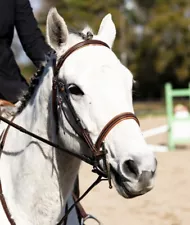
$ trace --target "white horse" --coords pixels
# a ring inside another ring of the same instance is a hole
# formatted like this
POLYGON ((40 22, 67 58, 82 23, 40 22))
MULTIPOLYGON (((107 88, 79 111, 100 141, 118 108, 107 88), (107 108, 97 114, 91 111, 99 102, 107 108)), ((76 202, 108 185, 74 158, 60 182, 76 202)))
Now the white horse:
MULTIPOLYGON (((12 217, 17 225, 55 225, 64 214, 64 206, 72 192, 74 183, 80 166, 80 160, 56 149, 10 127, 5 142, 0 162, 0 176, 3 192, 7 206, 12 217)), ((100 45, 88 45, 75 51, 69 55, 59 70, 58 79, 64 82, 68 88, 70 101, 75 111, 94 143, 104 127, 112 118, 124 112, 134 113, 132 101, 132 93, 133 77, 129 70, 122 65, 111 49, 117 31, 109 13, 102 21, 97 35, 93 35, 93 39, 100 40, 106 43, 110 48, 100 45)), ((147 147, 138 124, 132 118, 119 123, 109 132, 104 141, 107 152, 108 161, 111 166, 111 176, 118 193, 126 198, 134 197, 145 193, 153 188, 154 178, 156 167, 156 160, 154 155, 147 147)), ((15 115, 14 122, 40 136, 60 144, 71 151, 91 156, 91 152, 85 143, 73 129, 75 123, 65 102, 61 103, 69 118, 70 124, 59 106, 58 110, 58 136, 56 132, 56 125, 53 113, 52 98, 53 57, 51 56, 36 88, 23 110, 15 115)), ((56 9, 51 9, 48 15, 47 22, 47 39, 49 44, 55 51, 58 59, 70 48, 83 40, 81 36, 73 33, 69 33, 64 19, 58 14, 56 9)), ((0 225, 10 225, 0 202, 0 225)), ((1 121, 1 130, 8 126, 1 121)), ((88 27, 83 31, 84 35, 91 30, 88 27)), ((75 224, 74 218, 69 224, 75 224)))

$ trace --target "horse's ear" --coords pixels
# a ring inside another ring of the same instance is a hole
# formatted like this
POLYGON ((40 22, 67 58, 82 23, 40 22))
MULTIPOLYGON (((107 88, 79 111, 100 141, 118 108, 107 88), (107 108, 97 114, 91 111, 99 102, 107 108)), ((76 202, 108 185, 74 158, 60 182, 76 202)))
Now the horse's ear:
POLYGON ((58 50, 62 45, 67 43, 68 37, 68 31, 67 26, 64 20, 59 14, 56 9, 57 8, 51 8, 49 12, 47 18, 46 31, 47 41, 50 46, 55 50, 58 50))
POLYGON ((100 25, 99 32, 98 30, 98 35, 102 41, 106 42, 110 47, 110 49, 113 45, 114 40, 115 40, 116 35, 116 31, 115 24, 113 23, 111 14, 107 14, 103 19, 100 25))

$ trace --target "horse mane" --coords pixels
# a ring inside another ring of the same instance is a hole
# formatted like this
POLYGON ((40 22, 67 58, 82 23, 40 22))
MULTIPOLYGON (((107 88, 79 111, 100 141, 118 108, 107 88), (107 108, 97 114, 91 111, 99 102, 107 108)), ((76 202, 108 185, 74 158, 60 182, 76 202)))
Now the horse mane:
MULTIPOLYGON (((23 95, 20 99, 19 103, 20 103, 17 109, 17 114, 21 113, 26 106, 29 101, 33 95, 34 92, 39 83, 40 79, 43 74, 47 64, 49 60, 50 59, 53 52, 53 50, 46 55, 46 61, 42 64, 41 65, 31 78, 30 81, 28 89, 23 95)), ((82 31, 78 31, 72 28, 69 29, 69 31, 70 33, 75 35, 81 37, 82 40, 86 40, 91 39, 93 38, 93 34, 91 28, 87 26, 82 31)))
POLYGON ((19 105, 17 110, 17 114, 21 113, 26 106, 28 102, 31 98, 32 97, 34 92, 36 88, 36 86, 38 86, 40 79, 44 71, 45 67, 46 66, 47 62, 45 62, 45 65, 41 65, 39 68, 34 74, 31 78, 30 81, 28 89, 23 95, 20 99, 19 105))
POLYGON ((88 26, 87 26, 81 31, 79 31, 73 28, 69 28, 69 32, 73 34, 82 38, 82 40, 88 40, 93 38, 93 33, 92 29, 88 26))

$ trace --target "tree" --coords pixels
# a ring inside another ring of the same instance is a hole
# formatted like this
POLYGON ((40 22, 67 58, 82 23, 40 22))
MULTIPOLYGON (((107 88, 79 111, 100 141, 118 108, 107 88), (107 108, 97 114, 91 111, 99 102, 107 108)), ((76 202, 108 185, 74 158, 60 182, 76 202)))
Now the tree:
POLYGON ((144 24, 142 38, 140 42, 135 44, 135 59, 131 62, 130 67, 136 75, 136 78, 139 82, 139 92, 142 93, 141 98, 160 97, 163 92, 163 86, 165 82, 172 82, 175 87, 187 87, 188 83, 190 80, 190 32, 189 28, 190 20, 190 5, 188 0, 157 0, 149 10, 147 22, 144 24))

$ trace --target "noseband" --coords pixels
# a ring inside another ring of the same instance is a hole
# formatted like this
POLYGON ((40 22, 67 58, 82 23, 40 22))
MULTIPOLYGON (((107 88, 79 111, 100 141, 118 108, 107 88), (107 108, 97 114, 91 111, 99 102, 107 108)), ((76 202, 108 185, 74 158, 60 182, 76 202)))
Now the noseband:
MULTIPOLYGON (((54 71, 52 92, 53 110, 55 119, 57 126, 57 132, 58 130, 58 126, 59 116, 57 111, 58 105, 62 110, 65 115, 62 102, 64 102, 67 106, 74 120, 75 120, 76 126, 71 125, 71 122, 67 119, 69 123, 75 131, 85 142, 90 149, 91 150, 94 162, 94 172, 101 172, 97 166, 98 161, 101 157, 105 159, 106 151, 102 148, 104 141, 106 137, 113 128, 118 124, 124 120, 132 119, 136 121, 139 126, 140 124, 138 118, 134 114, 130 112, 125 112, 117 115, 107 123, 100 133, 97 139, 95 145, 90 136, 88 131, 81 122, 70 100, 69 92, 67 86, 63 81, 59 81, 58 77, 60 69, 64 64, 65 60, 74 52, 84 47, 91 45, 109 47, 106 43, 99 40, 85 40, 73 46, 67 50, 65 54, 61 56, 56 65, 56 61, 54 61, 54 67, 53 65, 54 71)), ((108 174, 108 169, 107 172, 108 174)))

